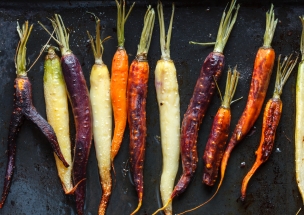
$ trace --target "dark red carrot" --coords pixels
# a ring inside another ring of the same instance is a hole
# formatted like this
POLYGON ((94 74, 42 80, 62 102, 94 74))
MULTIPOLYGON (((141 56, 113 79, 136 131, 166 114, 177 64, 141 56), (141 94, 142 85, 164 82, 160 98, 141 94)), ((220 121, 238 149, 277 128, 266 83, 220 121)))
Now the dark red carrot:
POLYGON ((146 107, 147 87, 149 75, 149 67, 147 59, 147 55, 149 48, 153 30, 155 17, 154 9, 149 6, 145 15, 144 21, 144 25, 136 57, 130 66, 127 89, 127 100, 128 120, 130 132, 130 161, 133 178, 139 201, 138 206, 131 214, 138 212, 142 204, 143 194, 143 170, 145 153, 146 137, 146 107))
POLYGON ((221 176, 220 181, 217 188, 215 192, 208 200, 196 207, 189 210, 184 211, 182 214, 195 210, 203 206, 212 200, 219 190, 222 184, 228 160, 233 149, 246 135, 250 130, 258 117, 262 107, 264 101, 268 86, 271 75, 275 57, 275 53, 271 46, 271 42, 273 37, 277 21, 278 20, 274 20, 274 16, 273 5, 272 5, 270 10, 266 14, 266 28, 264 36, 264 43, 263 47, 259 48, 254 64, 254 66, 251 83, 250 89, 246 106, 241 117, 238 122, 230 140, 226 148, 221 162, 221 166, 220 170, 221 176))
MULTIPOLYGON (((75 191, 77 215, 83 214, 85 200, 86 188, 85 180, 87 163, 91 146, 92 138, 92 123, 91 108, 88 90, 81 66, 77 58, 69 48, 69 34, 66 29, 60 15, 55 14, 55 17, 51 21, 55 31, 57 39, 54 38, 60 48, 62 56, 61 61, 62 70, 73 112, 76 131, 75 144, 73 162, 73 177, 74 187, 77 183, 77 187, 75 191)), ((45 30, 47 29, 43 26, 45 30)))
MULTIPOLYGON (((181 140, 180 144, 183 169, 183 173, 174 189, 168 202, 161 208, 157 210, 154 214, 166 208, 169 203, 177 196, 184 192, 188 185, 196 170, 198 160, 197 153, 197 140, 199 127, 202 121, 214 92, 216 84, 215 83, 219 78, 224 67, 224 58, 223 51, 231 31, 236 20, 239 6, 235 7, 236 0, 233 0, 226 16, 225 10, 223 14, 218 32, 217 39, 215 44, 214 51, 209 54, 205 60, 201 70, 200 75, 195 86, 191 100, 182 122, 181 131, 181 140), (232 13, 235 8, 234 16, 232 13)), ((205 45, 213 44, 215 43, 210 43, 204 44, 191 42, 191 43, 205 45)))
POLYGON ((31 84, 27 76, 26 65, 26 44, 32 29, 32 24, 29 28, 27 20, 24 25, 20 28, 18 23, 17 28, 20 37, 20 41, 17 48, 16 68, 17 72, 17 77, 15 80, 14 85, 15 89, 13 111, 9 127, 8 144, 8 161, 6 170, 6 174, 4 180, 4 186, 0 203, 0 208, 2 208, 4 204, 8 194, 11 184, 15 166, 16 144, 16 139, 20 128, 25 118, 31 121, 38 126, 40 130, 46 137, 51 144, 54 151, 58 157, 63 163, 67 168, 69 165, 65 160, 60 150, 58 143, 57 138, 52 128, 47 122, 37 111, 32 102, 32 93, 31 84))
POLYGON ((249 181, 252 176, 259 167, 268 160, 272 151, 274 144, 276 130, 279 123, 282 112, 282 101, 280 97, 282 93, 283 87, 296 64, 298 59, 292 61, 291 59, 292 55, 290 55, 288 59, 285 58, 282 64, 281 64, 279 55, 278 63, 276 80, 274 93, 272 98, 267 102, 264 112, 263 119, 262 133, 261 137, 260 144, 257 151, 255 152, 256 156, 256 160, 254 164, 243 180, 242 184, 241 193, 241 200, 243 201, 245 200, 247 187, 249 181))
POLYGON ((239 75, 235 68, 232 76, 229 68, 228 72, 225 92, 224 99, 222 99, 222 104, 214 118, 212 126, 206 146, 203 158, 205 166, 204 165, 203 181, 206 185, 213 186, 216 180, 218 174, 218 170, 225 148, 228 137, 230 125, 231 117, 230 105, 236 89, 239 75))

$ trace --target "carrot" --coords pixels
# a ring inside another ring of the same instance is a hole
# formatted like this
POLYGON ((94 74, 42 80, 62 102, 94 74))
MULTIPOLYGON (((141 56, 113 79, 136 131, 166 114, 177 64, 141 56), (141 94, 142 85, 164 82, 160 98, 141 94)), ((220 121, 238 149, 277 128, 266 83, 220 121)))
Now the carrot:
POLYGON ((272 98, 267 102, 264 112, 263 119, 262 133, 259 147, 255 153, 256 155, 256 160, 251 169, 247 174, 243 180, 242 184, 241 193, 241 200, 244 201, 246 196, 246 192, 248 183, 252 176, 255 172, 261 165, 267 161, 272 151, 274 143, 276 130, 279 123, 282 112, 282 101, 280 97, 282 93, 283 87, 296 64, 298 59, 292 61, 291 59, 292 55, 288 56, 290 57, 284 59, 283 63, 280 62, 280 57, 279 55, 278 63, 276 80, 274 93, 272 98))
MULTIPOLYGON (((178 91, 178 86, 176 74, 176 69, 173 60, 170 59, 170 45, 173 17, 175 8, 173 3, 172 8, 172 13, 167 36, 165 34, 163 7, 160 1, 157 6, 160 29, 161 59, 157 63, 155 71, 155 85, 160 115, 161 141, 162 148, 163 162, 162 172, 160 184, 160 191, 163 205, 167 202, 173 190, 175 178, 178 170, 180 149, 179 143, 180 141, 180 99, 178 91)), ((166 215, 172 215, 172 204, 169 204, 164 211, 166 215)))
POLYGON ((103 62, 102 58, 103 50, 102 42, 100 39, 100 20, 94 15, 96 19, 96 40, 95 45, 93 39, 91 35, 87 31, 91 43, 95 59, 95 63, 92 68, 91 72, 90 81, 91 85, 90 92, 90 96, 92 108, 93 118, 93 131, 94 141, 100 176, 100 179, 102 187, 102 198, 99 207, 98 214, 101 215, 106 213, 107 206, 111 193, 112 184, 111 173, 111 162, 110 158, 111 148, 112 124, 112 111, 110 95, 110 77, 109 72, 107 66, 103 62))
MULTIPOLYGON (((86 170, 92 139, 92 119, 91 108, 88 89, 86 83, 79 61, 69 48, 69 34, 66 29, 60 15, 56 14, 54 18, 50 19, 55 31, 57 39, 53 38, 58 44, 60 48, 62 56, 61 59, 61 64, 64 78, 69 98, 73 112, 76 131, 75 144, 73 162, 73 181, 77 188, 75 191, 76 201, 76 208, 79 215, 83 214, 85 199, 86 187, 85 182, 86 174, 86 170)), ((48 30, 41 24, 44 29, 50 34, 48 30)))
POLYGON ((228 137, 230 125, 231 117, 230 105, 236 89, 238 81, 239 74, 235 68, 231 76, 231 69, 229 68, 228 72, 225 92, 224 99, 222 99, 222 104, 215 116, 213 122, 212 126, 206 146, 203 158, 205 166, 204 165, 203 181, 206 185, 213 186, 216 180, 218 173, 219 166, 223 155, 228 137))
POLYGON ((133 179, 139 200, 137 208, 131 213, 132 215, 139 211, 142 204, 143 194, 143 170, 145 153, 146 137, 146 105, 147 87, 149 75, 149 67, 147 59, 147 55, 151 40, 155 17, 154 9, 149 6, 144 18, 144 25, 136 57, 130 65, 130 71, 128 79, 127 92, 127 100, 128 120, 130 132, 130 143, 129 147, 130 153, 130 162, 133 179))
MULTIPOLYGON (((46 56, 44 64, 44 94, 46 106, 46 112, 48 121, 53 128, 57 136, 60 148, 64 156, 68 163, 72 164, 71 145, 69 129, 68 100, 67 96, 65 83, 63 78, 62 71, 59 58, 55 52, 54 47, 50 46, 48 49, 48 53, 46 56)), ((55 156, 56 163, 59 176, 65 193, 69 194, 73 188, 72 177, 72 165, 67 168, 64 166, 57 156, 55 156)))
POLYGON ((20 41, 18 44, 16 53, 17 53, 16 61, 15 63, 17 72, 17 76, 14 83, 15 90, 13 110, 9 127, 8 142, 8 161, 6 170, 6 174, 4 180, 4 185, 1 199, 0 204, 0 208, 2 208, 8 195, 11 184, 15 166, 16 144, 16 139, 21 126, 25 118, 31 121, 36 125, 49 141, 55 153, 62 162, 65 167, 68 167, 69 165, 63 156, 60 150, 57 139, 56 135, 53 129, 41 115, 37 111, 32 102, 32 91, 31 84, 27 76, 26 63, 26 45, 29 37, 32 30, 33 25, 29 26, 28 22, 27 20, 21 29, 17 22, 17 31, 20 37, 20 41))
POLYGON ((221 166, 220 170, 221 176, 220 181, 216 190, 214 194, 206 201, 193 209, 187 210, 179 214, 183 214, 197 209, 201 207, 211 201, 218 192, 222 184, 228 160, 233 149, 246 135, 250 130, 258 117, 262 107, 265 97, 271 75, 275 57, 275 52, 271 47, 271 43, 275 30, 278 19, 274 20, 273 4, 270 9, 266 14, 266 28, 264 36, 264 43, 262 47, 258 51, 255 59, 251 83, 247 102, 244 110, 241 117, 238 122, 230 140, 226 148, 221 162, 221 166))
MULTIPOLYGON (((304 86, 304 16, 303 14, 300 18, 300 19, 302 23, 302 33, 300 47, 301 52, 302 56, 301 62, 299 64, 296 85, 296 110, 295 117, 296 115, 295 132, 295 162, 296 174, 296 178, 300 193, 301 194, 303 203, 304 203, 304 173, 303 164, 304 146, 303 148, 304 134, 303 126, 304 122, 304 86)), ((297 215, 300 212, 298 211, 297 215)))
POLYGON ((125 38, 124 37, 124 25, 135 3, 133 3, 125 17, 125 1, 123 0, 123 4, 120 0, 120 3, 116 0, 117 8, 117 30, 118 44, 118 48, 114 56, 112 61, 111 76, 111 86, 110 84, 111 92, 111 97, 114 116, 114 132, 112 141, 111 152, 111 161, 112 163, 119 150, 123 137, 126 125, 127 119, 127 104, 126 97, 128 74, 128 66, 129 64, 128 59, 128 55, 124 47, 125 38))
MULTIPOLYGON (((167 207, 174 198, 184 192, 188 185, 196 170, 198 159, 196 146, 199 127, 206 112, 215 89, 215 83, 219 78, 224 67, 224 58, 223 51, 231 31, 236 20, 237 14, 239 9, 239 5, 235 8, 236 1, 233 0, 226 16, 225 10, 223 14, 218 32, 217 39, 215 44, 214 51, 207 56, 201 69, 200 75, 195 86, 191 100, 183 119, 181 129, 181 139, 180 143, 182 164, 183 166, 183 173, 166 204, 155 212, 152 214, 156 214, 167 207), (234 9, 236 10, 234 15, 232 17, 232 13, 234 9)), ((207 45, 215 43, 204 44, 191 42, 195 44, 207 45)))

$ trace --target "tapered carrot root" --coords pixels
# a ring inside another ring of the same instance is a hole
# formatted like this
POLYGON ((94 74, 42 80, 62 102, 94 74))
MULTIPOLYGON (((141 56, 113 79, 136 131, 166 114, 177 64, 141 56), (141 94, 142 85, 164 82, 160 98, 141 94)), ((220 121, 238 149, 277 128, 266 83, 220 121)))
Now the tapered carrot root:
POLYGON ((95 59, 95 63, 92 68, 90 78, 91 87, 90 92, 90 96, 92 108, 93 116, 93 129, 94 141, 99 170, 101 184, 102 186, 102 196, 98 212, 99 215, 104 215, 106 212, 106 210, 111 193, 112 184, 111 173, 111 162, 110 158, 111 150, 112 121, 112 111, 110 95, 110 77, 108 69, 106 65, 104 64, 102 59, 103 49, 102 41, 100 39, 100 21, 95 15, 96 21, 96 39, 95 44, 92 36, 88 33, 93 51, 95 59))
POLYGON ((149 67, 147 59, 147 55, 151 40, 154 25, 155 15, 154 9, 149 6, 144 18, 144 25, 136 57, 133 61, 130 67, 130 71, 128 79, 127 94, 127 100, 128 120, 130 132, 130 142, 129 146, 130 154, 130 160, 131 170, 135 187, 138 197, 138 207, 131 213, 132 215, 138 212, 142 204, 143 194, 143 171, 145 154, 146 136, 146 105, 147 87, 149 75, 149 67))
MULTIPOLYGON (((175 178, 177 173, 179 164, 180 146, 180 101, 178 89, 178 84, 176 74, 176 69, 173 60, 170 59, 170 46, 172 27, 174 13, 175 7, 173 3, 172 8, 172 13, 167 35, 166 37, 162 2, 161 4, 160 0, 157 6, 160 29, 160 37, 161 59, 157 63, 155 70, 155 85, 160 116, 161 142, 163 159, 161 179, 160 182, 160 192, 163 205, 165 205, 173 191, 175 178)), ((169 204, 163 212, 167 215, 172 215, 172 204, 169 204)))
POLYGON ((225 150, 221 163, 220 171, 221 175, 220 181, 217 188, 215 192, 208 200, 194 208, 187 210, 179 214, 182 214, 193 211, 205 205, 211 201, 218 192, 221 186, 224 179, 225 172, 228 162, 231 153, 233 149, 246 135, 250 130, 257 118, 261 110, 265 97, 271 75, 275 57, 275 51, 271 48, 271 44, 277 23, 277 18, 275 21, 274 17, 273 4, 270 9, 266 14, 266 28, 264 36, 264 42, 263 47, 259 48, 255 59, 250 89, 246 106, 238 122, 230 140, 225 150))
POLYGON ((127 89, 128 71, 128 56, 126 50, 123 48, 118 48, 113 58, 112 65, 111 88, 111 98, 114 116, 114 132, 112 141, 111 156, 111 161, 113 161, 119 150, 123 137, 126 125, 127 119, 127 108, 126 93, 127 89))
MULTIPOLYGON (((46 106, 46 112, 48 121, 53 128, 55 132, 59 142, 60 148, 65 158, 69 164, 72 164, 71 145, 69 129, 68 100, 67 96, 65 83, 63 78, 61 66, 59 57, 57 56, 53 47, 48 47, 48 53, 45 59, 44 68, 44 94, 46 106)), ((64 190, 66 194, 70 193, 73 189, 72 176, 72 165, 67 168, 64 166, 57 156, 55 156, 56 163, 59 176, 64 190)))
POLYGON ((123 137, 126 125, 127 119, 127 103, 126 98, 128 74, 128 56, 126 51, 124 47, 125 38, 124 37, 124 26, 131 11, 135 3, 133 3, 128 12, 125 16, 125 1, 120 1, 120 3, 116 0, 117 8, 117 28, 118 48, 114 56, 112 61, 111 80, 111 98, 114 116, 114 132, 112 141, 111 152, 111 161, 112 163, 119 150, 123 137))
POLYGON ((292 54, 290 57, 285 59, 281 65, 280 58, 279 59, 278 62, 277 75, 274 94, 272 98, 267 102, 264 112, 263 120, 262 133, 259 147, 257 151, 255 152, 256 156, 256 160, 252 168, 247 174, 244 179, 242 183, 241 194, 241 200, 244 201, 245 199, 247 187, 249 181, 252 176, 259 167, 268 160, 272 151, 274 144, 276 130, 279 123, 282 112, 282 102, 280 98, 282 91, 283 87, 296 64, 297 63, 297 59, 293 61, 291 59, 292 54))
POLYGON ((206 146, 203 158, 205 164, 203 177, 203 181, 206 185, 213 186, 215 182, 217 177, 220 164, 225 148, 228 137, 230 125, 231 117, 230 104, 236 89, 239 74, 235 68, 232 76, 231 74, 231 70, 229 69, 227 77, 226 87, 224 99, 222 100, 222 104, 214 118, 212 126, 206 146))

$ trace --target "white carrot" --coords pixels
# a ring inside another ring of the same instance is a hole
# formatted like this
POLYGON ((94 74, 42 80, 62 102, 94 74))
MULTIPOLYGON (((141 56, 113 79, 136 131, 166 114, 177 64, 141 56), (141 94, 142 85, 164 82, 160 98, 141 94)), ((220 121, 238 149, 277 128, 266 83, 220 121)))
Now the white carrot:
POLYGON ((55 157, 58 173, 65 193, 68 194, 73 191, 72 174, 72 166, 71 145, 69 129, 68 97, 67 96, 66 87, 61 68, 60 59, 55 52, 54 47, 49 47, 48 52, 44 64, 44 94, 46 106, 46 110, 47 118, 49 123, 53 128, 56 134, 61 151, 63 155, 66 160, 70 165, 67 169, 56 155, 54 155, 55 157))
MULTIPOLYGON (((163 165, 160 185, 161 199, 164 206, 169 199, 173 190, 176 175, 178 170, 180 150, 180 100, 178 92, 178 85, 176 75, 176 69, 174 63, 170 58, 170 42, 172 29, 172 25, 174 13, 174 3, 172 7, 172 13, 166 41, 162 2, 159 2, 157 7, 160 27, 160 42, 162 55, 160 60, 157 63, 155 71, 155 84, 160 115, 161 140, 163 159, 163 165)), ((172 204, 170 203, 165 209, 164 211, 166 215, 172 214, 172 204)))
POLYGON ((300 193, 302 197, 302 201, 304 202, 304 161, 303 163, 304 155, 304 131, 303 127, 304 123, 304 15, 300 17, 302 24, 302 30, 301 45, 300 50, 301 48, 302 59, 299 65, 296 86, 296 113, 295 136, 295 156, 296 174, 296 178, 300 193))
POLYGON ((100 41, 100 21, 96 16, 96 45, 94 45, 94 41, 92 37, 88 32, 95 58, 95 63, 92 68, 90 78, 90 82, 91 86, 90 91, 90 96, 92 108, 93 116, 93 134, 95 147, 99 170, 100 177, 102 188, 102 197, 99 208, 98 213, 100 215, 106 213, 107 204, 109 200, 111 193, 112 184, 111 173, 111 162, 110 158, 111 150, 112 121, 112 111, 110 95, 110 77, 109 72, 107 66, 103 63, 102 58, 103 49, 102 45, 102 41, 100 41))

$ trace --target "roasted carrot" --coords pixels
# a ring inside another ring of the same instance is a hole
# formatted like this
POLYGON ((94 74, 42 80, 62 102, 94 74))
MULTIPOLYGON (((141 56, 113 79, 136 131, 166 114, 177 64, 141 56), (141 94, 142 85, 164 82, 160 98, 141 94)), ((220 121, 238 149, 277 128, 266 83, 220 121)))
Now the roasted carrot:
POLYGON ((130 153, 130 162, 133 179, 139 200, 137 208, 130 214, 138 212, 142 204, 143 194, 143 170, 145 153, 146 137, 146 106, 147 88, 149 73, 149 67, 147 57, 152 35, 154 25, 155 15, 154 9, 149 6, 144 17, 144 24, 136 57, 130 65, 130 71, 128 79, 127 92, 127 100, 128 120, 130 132, 130 143, 129 147, 130 153))
POLYGON ((49 141, 55 153, 62 162, 66 168, 69 165, 64 158, 60 150, 57 139, 56 135, 53 129, 41 115, 37 111, 32 102, 32 91, 31 84, 27 76, 26 63, 26 45, 29 37, 32 30, 33 25, 29 26, 28 22, 27 20, 21 29, 17 22, 17 31, 20 37, 20 41, 18 44, 16 54, 17 52, 16 62, 15 62, 17 74, 14 84, 15 89, 13 110, 9 127, 8 142, 8 161, 6 170, 6 174, 4 180, 4 186, 0 203, 0 208, 2 208, 4 204, 8 194, 11 184, 15 166, 16 144, 16 139, 21 126, 25 118, 31 121, 36 125, 49 141))
MULTIPOLYGON (((155 71, 155 85, 160 116, 161 140, 163 160, 162 172, 160 184, 160 190, 162 202, 165 205, 173 191, 175 178, 178 170, 179 163, 180 145, 180 101, 178 89, 178 84, 176 74, 176 69, 173 60, 170 59, 170 44, 174 11, 174 3, 172 6, 172 13, 167 35, 166 38, 165 31, 163 8, 162 4, 160 1, 157 6, 160 30, 161 59, 157 63, 155 71)), ((170 203, 164 211, 166 215, 172 215, 172 204, 170 203)))
MULTIPOLYGON (((85 181, 87 163, 91 146, 92 138, 92 123, 91 108, 88 89, 86 83, 79 60, 77 58, 72 52, 69 47, 69 34, 66 29, 60 15, 56 14, 54 18, 50 19, 54 28, 56 34, 56 38, 52 38, 58 43, 62 54, 61 61, 62 70, 70 102, 72 107, 76 131, 75 144, 73 162, 73 179, 74 185, 78 187, 75 191, 77 213, 80 215, 84 213, 84 208, 86 188, 85 181)), ((41 24, 44 29, 50 34, 50 32, 41 24)))
POLYGON ((118 48, 114 56, 112 61, 111 76, 111 98, 114 116, 114 132, 112 141, 111 152, 111 161, 112 163, 119 150, 120 146, 122 142, 127 120, 127 97, 126 93, 127 89, 128 71, 129 62, 128 61, 128 55, 125 49, 124 44, 125 40, 124 35, 124 26, 131 11, 135 3, 133 3, 125 17, 125 0, 119 2, 116 0, 117 8, 117 28, 118 48))
POLYGON ((247 174, 243 180, 242 184, 241 193, 241 200, 244 201, 246 196, 246 192, 248 183, 252 176, 259 167, 268 160, 272 151, 274 145, 275 137, 276 130, 280 120, 282 112, 282 101, 280 97, 282 93, 283 87, 294 68, 297 62, 298 58, 293 61, 291 59, 292 55, 288 56, 290 57, 284 59, 283 63, 281 63, 279 55, 278 63, 276 79, 275 88, 273 96, 267 103, 264 112, 263 118, 262 133, 259 147, 255 153, 256 155, 256 160, 251 169, 247 174))
POLYGON ((300 18, 300 19, 302 23, 302 33, 300 47, 301 52, 302 56, 301 62, 299 64, 296 85, 296 110, 295 117, 296 115, 295 132, 295 162, 296 174, 296 178, 300 193, 301 194, 303 203, 304 203, 304 164, 303 160, 304 154, 304 131, 303 127, 304 123, 304 16, 303 14, 300 18))
MULTIPOLYGON (((157 210, 154 214, 166 208, 174 198, 184 192, 188 185, 196 170, 198 159, 196 146, 199 127, 206 112, 215 89, 215 83, 219 78, 224 67, 224 58, 223 51, 237 17, 239 6, 235 7, 236 0, 233 0, 228 11, 227 16, 224 10, 218 32, 217 39, 215 44, 214 51, 207 56, 201 69, 200 75, 196 83, 191 100, 183 119, 181 129, 181 139, 180 143, 182 164, 183 166, 183 173, 166 204, 161 208, 157 210), (234 9, 235 9, 234 15, 232 14, 234 9)), ((200 45, 206 45, 205 43, 200 45)))
POLYGON ((234 68, 233 74, 231 74, 231 69, 229 68, 227 77, 225 93, 221 106, 217 112, 214 118, 212 126, 207 143, 205 149, 203 157, 204 162, 204 166, 203 181, 206 185, 213 186, 216 180, 218 173, 219 166, 223 155, 228 137, 230 125, 231 117, 230 105, 236 89, 238 81, 239 73, 234 68))
POLYGON ((56 134, 60 148, 65 158, 70 165, 68 168, 65 167, 56 155, 55 156, 56 163, 59 176, 64 190, 67 195, 73 190, 72 175, 72 166, 71 145, 69 129, 68 97, 67 96, 66 88, 62 73, 60 62, 60 58, 56 55, 54 47, 50 46, 48 49, 48 53, 46 56, 44 64, 44 94, 46 106, 46 112, 48 121, 53 128, 56 134))
POLYGON ((92 68, 90 78, 91 87, 90 90, 90 96, 92 108, 93 118, 93 133, 96 156, 98 163, 101 184, 102 186, 102 198, 99 207, 98 214, 101 215, 105 214, 107 206, 111 193, 112 184, 111 173, 111 162, 110 158, 111 150, 112 122, 112 111, 110 95, 110 75, 107 66, 104 64, 102 59, 103 49, 102 41, 100 39, 100 21, 95 15, 96 21, 96 40, 95 44, 92 36, 87 32, 89 36, 95 59, 95 63, 92 68))
POLYGON ((221 162, 221 166, 220 170, 221 176, 220 181, 217 188, 215 192, 208 200, 196 207, 192 209, 183 212, 182 214, 195 210, 211 201, 217 193, 222 184, 228 160, 233 149, 246 135, 250 130, 258 117, 261 110, 269 83, 275 58, 275 51, 271 48, 271 44, 277 22, 277 18, 275 21, 274 17, 273 4, 270 9, 266 14, 266 28, 264 36, 264 43, 262 47, 258 51, 255 59, 250 88, 248 97, 246 105, 241 117, 238 122, 230 140, 226 148, 221 162))

